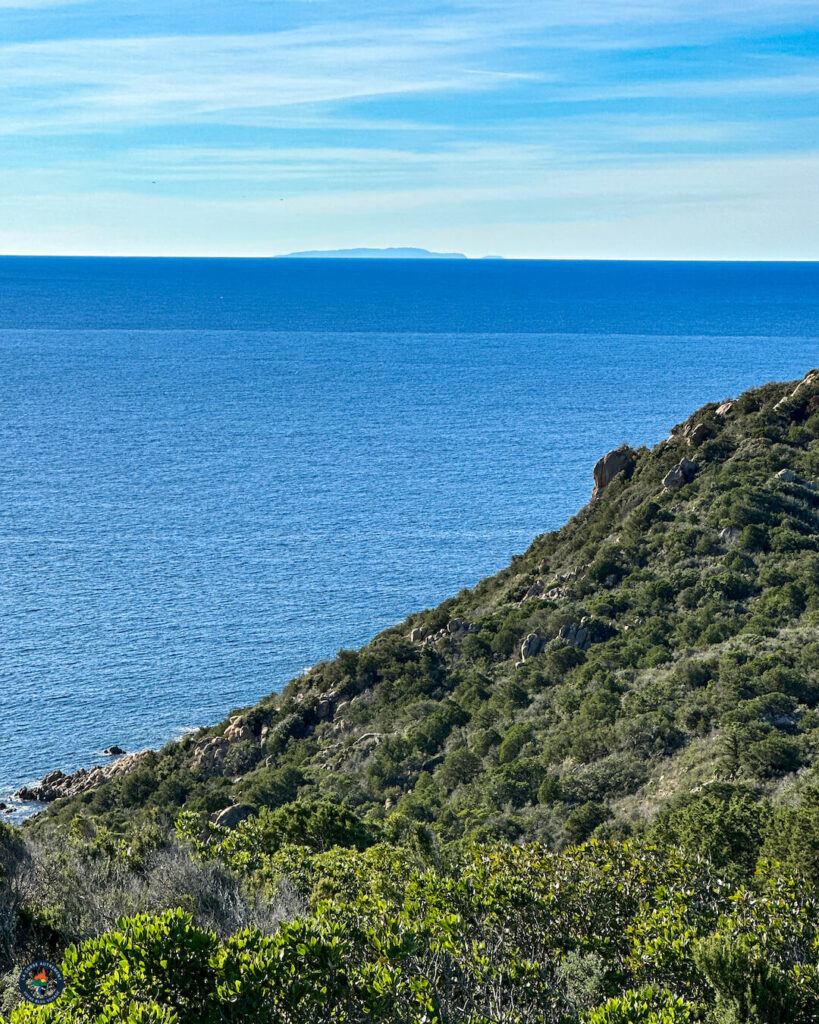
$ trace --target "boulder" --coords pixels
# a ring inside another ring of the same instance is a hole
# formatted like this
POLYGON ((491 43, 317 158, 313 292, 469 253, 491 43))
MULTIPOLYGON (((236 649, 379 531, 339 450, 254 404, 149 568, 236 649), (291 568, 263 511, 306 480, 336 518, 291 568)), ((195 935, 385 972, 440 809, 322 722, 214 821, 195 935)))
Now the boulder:
POLYGON ((729 414, 733 407, 733 401, 729 400, 717 407, 714 413, 718 416, 723 417, 729 414))
POLYGON ((713 432, 711 428, 706 423, 698 423, 688 432, 687 437, 690 446, 697 447, 712 436, 713 432))
POLYGON ((233 743, 253 739, 253 731, 243 719, 241 716, 234 716, 229 721, 229 723, 224 733, 224 738, 229 742, 233 743))
POLYGON ((121 756, 126 754, 125 750, 117 745, 112 745, 102 751, 102 754, 108 756, 121 756))
POLYGON ((316 710, 316 715, 320 721, 326 721, 332 718, 334 705, 331 695, 325 694, 320 697, 316 710))
POLYGON ((523 596, 522 601, 525 601, 533 598, 542 596, 544 589, 544 582, 541 580, 536 580, 529 588, 523 596))
POLYGON ((608 452, 596 463, 593 470, 594 486, 592 494, 592 500, 599 496, 603 489, 620 473, 630 473, 633 469, 637 453, 629 446, 624 444, 618 448, 608 452))
POLYGON ((255 813, 255 808, 248 805, 236 804, 227 807, 211 815, 210 819, 215 825, 227 828, 232 829, 255 813))
POLYGON ((737 527, 724 527, 719 533, 719 539, 726 544, 732 544, 740 536, 741 530, 737 527))
POLYGON ((420 642, 424 637, 424 631, 422 627, 417 627, 410 631, 409 638, 410 642, 420 642))
POLYGON ((379 733, 372 732, 370 733, 366 733, 362 735, 355 740, 353 745, 368 744, 372 744, 379 745, 382 740, 382 735, 379 733))
POLYGON ((819 385, 819 370, 814 369, 809 372, 797 385, 792 391, 777 402, 774 406, 774 411, 783 412, 788 412, 800 406, 804 400, 808 398, 819 385))
POLYGON ((191 769, 209 776, 221 774, 224 759, 230 744, 226 736, 206 737, 197 744, 194 753, 191 763, 191 769))
POLYGON ((663 479, 662 483, 665 488, 669 490, 675 490, 692 481, 699 467, 697 463, 691 460, 683 458, 681 462, 672 467, 663 479))
POLYGON ((574 624, 567 624, 561 627, 558 634, 559 638, 569 645, 583 651, 589 647, 591 642, 588 628, 584 625, 574 624))
POLYGON ((780 481, 786 483, 790 483, 796 481, 796 476, 789 468, 783 468, 775 474, 776 478, 780 481))
POLYGON ((521 661, 525 661, 529 658, 536 656, 545 644, 545 641, 535 633, 531 633, 525 637, 521 645, 520 653, 521 661))
POLYGON ((97 788, 106 782, 120 775, 126 774, 139 766, 152 751, 144 750, 124 756, 117 760, 104 766, 96 766, 90 769, 83 769, 71 774, 66 774, 59 770, 49 773, 38 783, 30 787, 23 787, 15 794, 15 798, 24 801, 35 801, 49 803, 64 797, 72 797, 97 788))

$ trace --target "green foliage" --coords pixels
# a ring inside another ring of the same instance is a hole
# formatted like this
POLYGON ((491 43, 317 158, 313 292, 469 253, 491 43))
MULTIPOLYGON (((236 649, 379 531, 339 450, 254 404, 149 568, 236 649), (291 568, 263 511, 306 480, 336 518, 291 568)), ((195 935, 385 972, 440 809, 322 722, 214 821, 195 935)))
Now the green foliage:
MULTIPOLYGON (((273 901, 292 891, 303 913, 271 938, 255 931, 229 940, 179 918, 135 918, 126 940, 94 935, 71 967, 88 980, 88 1011, 78 997, 51 1011, 18 1010, 18 1020, 186 1021, 193 1012, 182 991, 175 1004, 159 976, 168 929, 190 953, 202 996, 201 1020, 325 1021, 392 1020, 416 1024, 688 1022, 715 1024, 816 1020, 817 915, 813 885, 819 883, 819 788, 815 787, 819 742, 819 564, 819 384, 774 408, 795 386, 771 384, 739 397, 725 417, 706 406, 654 449, 636 452, 631 476, 620 475, 560 530, 538 538, 502 572, 385 632, 358 651, 341 651, 260 704, 238 712, 239 728, 205 730, 153 754, 131 773, 49 809, 27 828, 61 849, 62 884, 101 864, 123 870, 137 892, 160 845, 154 835, 175 819, 196 860, 255 898, 273 901), (212 812, 239 802, 261 812, 230 831, 206 822, 212 812), (693 481, 675 492, 662 487, 667 470, 693 452, 700 466, 693 481), (110 990, 94 962, 139 982, 136 991, 110 990), (630 835, 644 837, 633 845, 591 840, 630 835), (531 633, 541 640, 523 660, 520 646, 531 633), (691 428, 701 423, 709 436, 690 444, 691 428), (794 472, 790 483, 774 475, 784 467, 794 472), (82 834, 65 838, 76 819, 82 834)), ((0 935, 8 950, 38 929, 58 946, 72 932, 57 904, 19 906, 26 852, 10 832, 0 829, 0 894, 9 908, 0 935)))
POLYGON ((772 1021, 811 1024, 819 1008, 816 950, 819 946, 819 907, 813 887, 768 864, 739 888, 702 860, 640 844, 592 842, 557 855, 537 844, 454 847, 436 864, 406 848, 378 844, 362 851, 338 847, 321 853, 290 845, 261 855, 255 884, 296 885, 311 912, 280 925, 272 936, 247 927, 223 939, 197 926, 181 910, 122 919, 115 930, 67 949, 62 963, 68 986, 59 1003, 49 1008, 18 1007, 11 1024, 96 1024, 100 1021, 159 1024, 263 1024, 349 1024, 370 1019, 415 1024, 517 1024, 527 1020, 572 1024, 767 1024, 772 1021))
POLYGON ((614 997, 592 1011, 588 1018, 588 1024, 695 1024, 702 1019, 697 1007, 666 991, 645 988, 639 991, 631 990, 622 996, 614 997))

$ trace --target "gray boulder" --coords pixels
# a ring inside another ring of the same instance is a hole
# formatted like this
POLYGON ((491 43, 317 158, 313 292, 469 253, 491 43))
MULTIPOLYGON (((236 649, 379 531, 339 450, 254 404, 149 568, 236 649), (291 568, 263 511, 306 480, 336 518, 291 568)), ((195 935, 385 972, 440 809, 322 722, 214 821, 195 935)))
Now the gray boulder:
POLYGON ((692 481, 699 467, 697 463, 691 460, 684 458, 681 462, 672 467, 663 479, 662 483, 665 488, 669 490, 675 490, 692 481))
POLYGON ((629 473, 633 468, 637 453, 629 446, 624 444, 617 448, 607 453, 595 464, 593 472, 594 484, 592 495, 592 500, 599 496, 603 489, 620 473, 629 473))
POLYGON ((255 813, 253 806, 237 804, 222 809, 211 816, 211 821, 216 825, 223 827, 232 829, 255 813))
POLYGON ((545 641, 535 633, 530 633, 523 641, 521 645, 521 660, 525 661, 529 658, 536 656, 545 644, 545 641))

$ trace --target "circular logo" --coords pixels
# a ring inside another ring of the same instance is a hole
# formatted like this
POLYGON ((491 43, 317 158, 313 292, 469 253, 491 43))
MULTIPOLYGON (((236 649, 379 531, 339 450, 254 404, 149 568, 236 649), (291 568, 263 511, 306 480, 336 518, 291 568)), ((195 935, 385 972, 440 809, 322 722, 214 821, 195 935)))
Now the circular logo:
POLYGON ((37 1005, 46 1005, 57 999, 63 991, 65 982, 63 974, 56 965, 46 960, 38 960, 26 966, 20 975, 19 984, 20 991, 26 1000, 37 1005))

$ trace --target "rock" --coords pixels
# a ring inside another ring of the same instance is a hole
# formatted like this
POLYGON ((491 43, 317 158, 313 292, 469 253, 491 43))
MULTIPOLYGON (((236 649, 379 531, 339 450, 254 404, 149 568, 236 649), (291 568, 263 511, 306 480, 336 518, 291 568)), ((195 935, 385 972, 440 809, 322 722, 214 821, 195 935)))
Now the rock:
POLYGON ((689 445, 696 447, 700 445, 706 440, 712 436, 713 432, 707 424, 703 423, 699 423, 691 429, 687 436, 689 445))
POLYGON ((223 736, 209 737, 197 743, 191 763, 191 769, 209 776, 220 774, 225 756, 229 747, 229 741, 224 735, 223 736))
POLYGON ((210 819, 215 825, 227 828, 232 829, 255 813, 255 808, 248 805, 236 804, 227 807, 211 815, 210 819))
POLYGON ((253 739, 253 731, 243 719, 241 716, 234 716, 229 721, 229 723, 223 735, 228 742, 233 743, 253 739))
POLYGON ((729 414, 733 407, 733 401, 729 400, 717 407, 714 413, 718 416, 723 417, 729 414))
POLYGON ((334 706, 333 701, 329 695, 323 695, 319 700, 316 710, 316 714, 320 721, 324 721, 328 720, 332 717, 334 706))
POLYGON ((815 386, 819 385, 819 370, 811 370, 797 385, 792 392, 780 399, 774 406, 774 411, 786 412, 796 408, 806 399, 813 390, 815 386))
POLYGON ((796 476, 790 469, 784 468, 775 474, 776 478, 782 482, 789 483, 796 481, 796 476))
POLYGON ((677 489, 692 481, 699 467, 696 462, 683 458, 681 462, 671 468, 662 481, 664 487, 669 490, 677 489))
POLYGON ((613 634, 613 630, 607 628, 584 617, 580 624, 576 623, 566 624, 560 628, 558 635, 565 643, 579 650, 588 650, 592 643, 607 639, 613 634))
POLYGON ((410 642, 419 642, 424 639, 424 631, 422 627, 417 627, 410 631, 409 638, 410 642))
POLYGON ((381 744, 382 737, 380 733, 371 732, 364 734, 354 741, 354 745, 358 745, 364 743, 374 743, 377 745, 381 744))
POLYGON ((607 453, 595 464, 593 472, 594 482, 594 488, 592 494, 592 500, 599 496, 603 489, 620 473, 630 473, 633 468, 636 456, 635 451, 629 446, 625 444, 607 453))
POLYGON ((113 745, 101 751, 103 755, 112 756, 121 756, 126 754, 126 751, 122 748, 116 745, 113 745))
POLYGON ((7 809, 8 805, 4 802, 0 801, 0 810, 4 811, 7 809))
POLYGON ((730 544, 734 542, 740 535, 741 531, 738 527, 724 527, 719 533, 719 539, 725 543, 730 544))
POLYGON ((531 633, 522 641, 520 652, 521 660, 525 662, 529 658, 536 656, 540 651, 545 642, 536 633, 531 633))
POLYGON ((15 794, 15 798, 24 801, 35 801, 49 803, 64 797, 72 797, 97 788, 109 780, 132 771, 153 752, 148 749, 123 756, 118 760, 103 766, 96 766, 90 769, 83 769, 68 775, 59 770, 49 773, 38 783, 31 787, 23 787, 15 794))
POLYGON ((529 588, 523 596, 522 601, 525 601, 542 595, 544 591, 544 582, 541 580, 536 580, 529 588))
POLYGON ((456 636, 466 632, 467 630, 467 625, 461 619, 455 618, 448 623, 447 628, 447 632, 451 635, 456 636))

